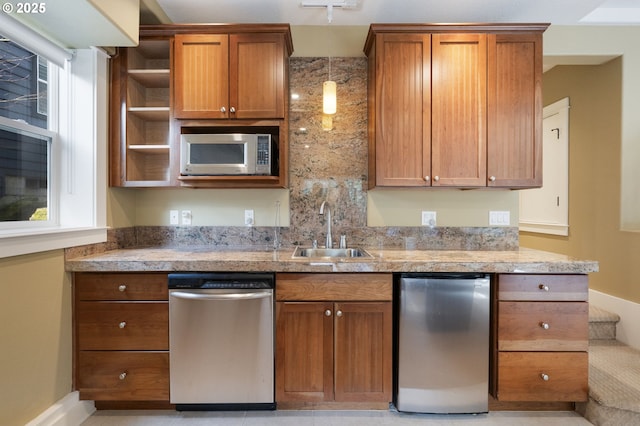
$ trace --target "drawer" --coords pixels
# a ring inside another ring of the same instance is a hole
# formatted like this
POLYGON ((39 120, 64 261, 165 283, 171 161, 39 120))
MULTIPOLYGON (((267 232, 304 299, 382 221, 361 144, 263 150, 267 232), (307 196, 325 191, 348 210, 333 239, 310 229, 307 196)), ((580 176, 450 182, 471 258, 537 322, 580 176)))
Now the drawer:
POLYGON ((376 273, 329 274, 315 273, 311 274, 279 273, 276 277, 276 300, 281 301, 392 301, 392 274, 376 273))
POLYGON ((74 282, 77 300, 168 300, 168 275, 165 273, 161 274, 155 273, 76 273, 74 276, 74 282))
POLYGON ((77 385, 81 399, 98 400, 105 400, 150 401, 154 400, 169 401, 169 352, 130 352, 80 351, 78 356, 77 373, 77 385))
POLYGON ((76 317, 78 336, 77 344, 79 350, 168 350, 168 325, 169 321, 168 302, 79 302, 76 309, 76 317))
POLYGON ((588 354, 584 352, 500 352, 498 358, 498 401, 586 401, 588 393, 588 354))
POLYGON ((498 305, 498 349, 516 351, 588 351, 588 303, 584 302, 516 302, 500 301, 498 305))
POLYGON ((498 300, 531 301, 588 301, 588 275, 561 275, 539 274, 500 274, 498 277, 498 300))

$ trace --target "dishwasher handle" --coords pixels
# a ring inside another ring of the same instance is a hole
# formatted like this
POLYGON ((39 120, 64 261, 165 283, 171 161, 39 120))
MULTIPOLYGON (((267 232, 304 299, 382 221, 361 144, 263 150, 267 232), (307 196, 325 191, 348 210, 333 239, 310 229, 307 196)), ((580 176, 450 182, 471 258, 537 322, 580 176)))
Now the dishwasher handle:
POLYGON ((237 293, 227 293, 217 294, 197 292, 172 291, 169 296, 181 299, 200 300, 244 300, 259 299, 269 297, 271 297, 272 293, 271 291, 265 292, 237 293))

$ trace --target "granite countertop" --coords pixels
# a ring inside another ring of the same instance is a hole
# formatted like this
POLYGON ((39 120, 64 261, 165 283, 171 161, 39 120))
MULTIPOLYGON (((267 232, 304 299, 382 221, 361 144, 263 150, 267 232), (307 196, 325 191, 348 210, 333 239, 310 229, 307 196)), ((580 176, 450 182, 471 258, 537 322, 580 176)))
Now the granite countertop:
POLYGON ((598 271, 598 262, 589 260, 582 260, 559 254, 524 248, 506 251, 426 250, 378 249, 366 248, 373 258, 307 259, 292 259, 293 248, 271 250, 251 248, 236 248, 192 247, 159 247, 120 249, 79 257, 67 258, 65 264, 66 270, 74 272, 160 272, 183 271, 262 271, 285 272, 476 272, 499 273, 588 273, 598 271))

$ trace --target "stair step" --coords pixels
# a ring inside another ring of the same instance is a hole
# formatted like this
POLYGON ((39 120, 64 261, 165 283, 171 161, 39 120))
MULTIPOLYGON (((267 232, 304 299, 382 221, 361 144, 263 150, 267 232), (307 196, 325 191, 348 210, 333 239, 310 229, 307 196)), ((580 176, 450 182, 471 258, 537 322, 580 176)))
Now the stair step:
POLYGON ((607 311, 590 304, 589 307, 589 340, 615 340, 616 336, 616 325, 620 319, 619 315, 607 311))
POLYGON ((594 425, 621 425, 640 425, 640 351, 615 340, 595 340, 590 342, 589 349, 589 402, 576 404, 576 410, 594 425))

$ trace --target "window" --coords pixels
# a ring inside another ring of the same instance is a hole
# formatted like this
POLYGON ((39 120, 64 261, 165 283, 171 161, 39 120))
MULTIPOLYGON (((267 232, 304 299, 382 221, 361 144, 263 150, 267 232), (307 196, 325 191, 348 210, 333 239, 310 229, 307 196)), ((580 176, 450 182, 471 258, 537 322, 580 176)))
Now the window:
POLYGON ((11 33, 0 37, 0 257, 10 256, 106 241, 107 118, 108 108, 107 83, 107 55, 99 49, 79 49, 72 55, 26 28, 15 28, 18 24, 13 21, 2 22, 5 17, 0 16, 3 32, 14 30, 15 39, 11 39, 11 33), (26 42, 20 38, 27 31, 30 37, 26 42))
POLYGON ((51 166, 53 143, 55 134, 48 131, 47 104, 49 98, 48 69, 48 62, 43 58, 7 39, 0 36, 0 228, 12 227, 16 222, 38 222, 38 227, 44 222, 51 226, 51 212, 50 203, 56 196, 51 191, 51 166))

